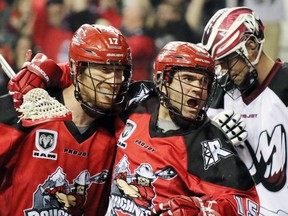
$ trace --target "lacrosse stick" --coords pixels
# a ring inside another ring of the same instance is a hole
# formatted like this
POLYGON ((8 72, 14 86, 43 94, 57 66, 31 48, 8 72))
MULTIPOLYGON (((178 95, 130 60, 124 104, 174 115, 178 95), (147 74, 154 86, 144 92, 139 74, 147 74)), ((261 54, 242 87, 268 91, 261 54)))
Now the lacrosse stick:
MULTIPOLYGON (((31 90, 23 96, 23 102, 21 106, 16 110, 21 113, 22 113, 19 117, 19 121, 22 121, 22 125, 26 127, 37 125, 46 122, 63 120, 64 121, 72 121, 72 112, 69 110, 62 104, 57 100, 51 97, 46 90, 40 88, 36 88, 31 90)), ((0 60, 1 66, 3 70, 11 80, 16 74, 7 62, 4 57, 0 53, 0 60)))
POLYGON ((15 73, 8 63, 5 59, 1 53, 0 55, 0 59, 1 67, 8 77, 11 79, 16 75, 15 73))

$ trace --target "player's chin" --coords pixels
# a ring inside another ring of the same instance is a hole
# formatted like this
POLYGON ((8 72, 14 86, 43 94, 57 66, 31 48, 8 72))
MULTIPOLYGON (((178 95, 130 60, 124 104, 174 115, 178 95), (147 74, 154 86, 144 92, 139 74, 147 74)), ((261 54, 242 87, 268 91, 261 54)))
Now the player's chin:
POLYGON ((238 76, 233 79, 234 84, 236 84, 238 86, 244 81, 244 77, 240 76, 238 76))
POLYGON ((96 104, 94 104, 94 106, 99 108, 105 110, 111 109, 113 103, 114 103, 111 97, 109 100, 97 100, 96 104))
POLYGON ((196 105, 194 106, 185 106, 182 112, 182 115, 186 118, 193 120, 197 118, 198 118, 199 114, 204 107, 204 103, 201 102, 196 105))
POLYGON ((196 109, 188 109, 190 110, 185 110, 182 112, 182 116, 188 119, 191 119, 192 120, 196 118, 198 113, 198 110, 196 109))

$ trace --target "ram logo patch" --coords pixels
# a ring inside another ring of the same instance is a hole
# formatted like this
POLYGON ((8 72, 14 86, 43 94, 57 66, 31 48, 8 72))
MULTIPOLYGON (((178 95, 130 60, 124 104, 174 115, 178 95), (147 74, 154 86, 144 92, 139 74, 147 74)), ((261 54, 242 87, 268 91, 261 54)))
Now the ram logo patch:
POLYGON ((56 131, 41 129, 36 131, 35 145, 38 150, 39 151, 34 150, 33 153, 33 157, 48 159, 55 160, 57 159, 57 154, 51 152, 55 150, 57 143, 58 134, 56 131))
POLYGON ((118 146, 124 149, 126 148, 127 144, 125 141, 129 138, 136 128, 136 124, 132 121, 129 118, 127 121, 124 129, 120 135, 120 136, 117 142, 117 146, 118 146))

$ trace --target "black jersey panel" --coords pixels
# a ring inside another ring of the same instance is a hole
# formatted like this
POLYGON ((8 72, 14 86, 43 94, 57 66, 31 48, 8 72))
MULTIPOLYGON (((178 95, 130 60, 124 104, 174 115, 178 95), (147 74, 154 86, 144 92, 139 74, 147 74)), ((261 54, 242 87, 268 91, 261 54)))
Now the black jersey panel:
POLYGON ((190 173, 205 181, 241 190, 247 190, 254 185, 251 175, 245 165, 238 156, 234 148, 223 132, 217 127, 207 121, 202 127, 195 131, 184 136, 185 142, 187 147, 188 169, 190 173), (234 170, 236 166, 238 170, 234 170))
POLYGON ((270 89, 272 89, 278 96, 285 105, 288 106, 288 63, 284 63, 276 73, 270 84, 268 85, 270 89))

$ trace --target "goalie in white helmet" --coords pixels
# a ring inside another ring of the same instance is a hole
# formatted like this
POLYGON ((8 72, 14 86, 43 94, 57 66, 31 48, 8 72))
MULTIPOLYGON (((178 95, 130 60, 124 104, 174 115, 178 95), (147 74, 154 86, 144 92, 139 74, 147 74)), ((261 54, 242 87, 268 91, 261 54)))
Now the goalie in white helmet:
POLYGON ((206 26, 203 35, 202 42, 204 46, 210 53, 216 61, 220 70, 218 72, 219 90, 212 105, 209 110, 210 116, 223 109, 230 109, 241 115, 243 120, 246 124, 246 129, 248 133, 248 137, 245 143, 240 144, 241 148, 236 148, 241 157, 246 164, 257 185, 257 189, 260 199, 261 208, 260 211, 261 215, 288 215, 288 207, 286 203, 288 182, 287 177, 288 160, 287 153, 288 143, 287 145, 288 115, 287 107, 288 105, 287 95, 288 83, 288 64, 279 59, 273 60, 262 48, 265 41, 264 28, 260 18, 250 8, 244 7, 237 7, 235 8, 224 8, 215 13, 206 26))
POLYGON ((249 8, 240 8, 234 9, 224 8, 226 9, 219 10, 209 21, 205 28, 202 39, 202 43, 205 47, 215 59, 220 74, 226 73, 230 75, 224 87, 226 88, 230 83, 240 90, 244 95, 248 95, 258 86, 258 73, 255 67, 258 63, 262 52, 264 40, 264 27, 258 16, 249 8), (243 66, 239 68, 240 62, 244 62, 243 66), (252 55, 251 50, 256 50, 252 55), (237 66, 239 70, 234 70, 237 66))

